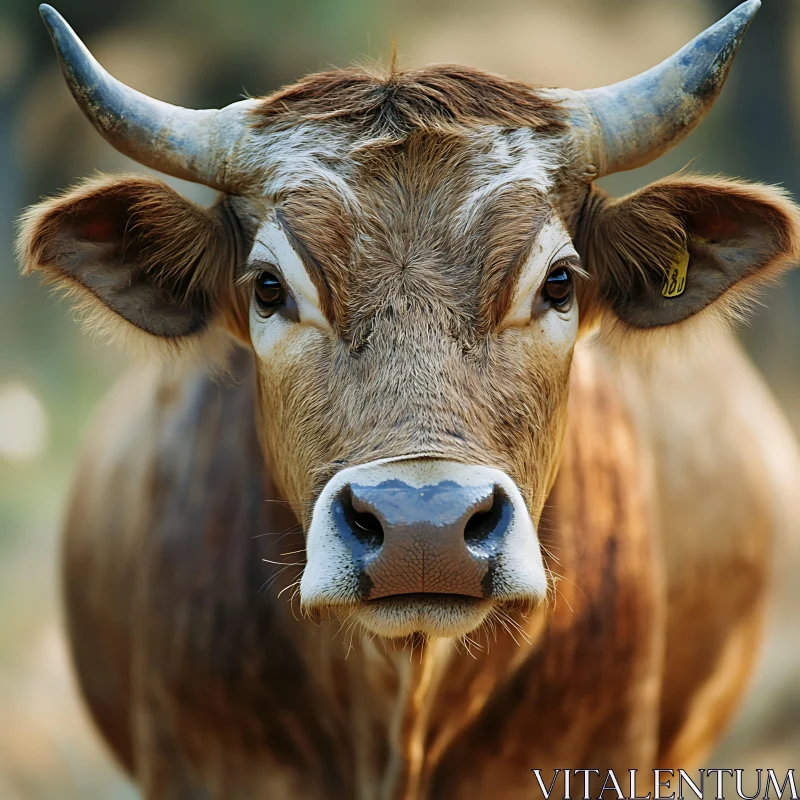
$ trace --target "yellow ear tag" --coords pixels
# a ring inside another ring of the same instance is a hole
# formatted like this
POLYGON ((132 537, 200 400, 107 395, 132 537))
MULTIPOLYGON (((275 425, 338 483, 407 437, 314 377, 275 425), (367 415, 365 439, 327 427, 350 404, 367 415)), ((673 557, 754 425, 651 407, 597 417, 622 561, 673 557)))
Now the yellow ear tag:
POLYGON ((685 291, 689 261, 689 253, 684 251, 672 265, 665 277, 662 289, 662 295, 666 298, 674 298, 679 296, 685 291))

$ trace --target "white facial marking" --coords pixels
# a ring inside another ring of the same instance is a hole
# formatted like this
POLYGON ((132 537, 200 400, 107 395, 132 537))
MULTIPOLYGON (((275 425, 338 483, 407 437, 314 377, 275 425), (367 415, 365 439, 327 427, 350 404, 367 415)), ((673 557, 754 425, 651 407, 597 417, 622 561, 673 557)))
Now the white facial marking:
POLYGON ((324 331, 330 331, 330 325, 321 310, 319 295, 303 263, 280 226, 274 219, 267 219, 260 228, 248 261, 253 265, 262 264, 267 272, 273 264, 297 306, 299 321, 295 322, 278 312, 265 319, 259 312, 253 299, 251 303, 250 321, 251 337, 256 351, 263 357, 269 354, 298 324, 317 328, 324 331))
POLYGON ((252 174, 264 174, 263 192, 268 197, 316 182, 326 184, 334 188, 341 199, 348 213, 356 214, 360 206, 349 182, 357 173, 357 165, 350 156, 354 141, 354 135, 329 124, 306 122, 287 128, 281 126, 276 130, 264 129, 253 139, 257 146, 251 149, 246 165, 252 174))
POLYGON ((523 181, 545 195, 552 187, 554 176, 560 165, 562 156, 558 147, 551 141, 537 136, 529 129, 519 129, 507 132, 496 126, 486 126, 473 131, 477 153, 470 161, 469 170, 476 187, 463 205, 460 217, 460 226, 465 236, 476 222, 483 209, 484 201, 490 198, 507 184, 523 181))
POLYGON ((575 299, 564 311, 552 308, 537 317, 532 314, 534 304, 549 271, 558 260, 568 257, 579 257, 561 220, 553 216, 542 228, 519 277, 511 305, 500 328, 535 326, 538 332, 545 337, 550 346, 560 353, 568 353, 577 339, 579 316, 575 299))
POLYGON ((563 224, 557 217, 553 216, 541 229, 518 279, 514 298, 504 321, 504 325, 523 325, 529 323, 531 318, 531 306, 535 295, 546 278, 550 268, 558 259, 570 256, 577 257, 577 253, 563 224))

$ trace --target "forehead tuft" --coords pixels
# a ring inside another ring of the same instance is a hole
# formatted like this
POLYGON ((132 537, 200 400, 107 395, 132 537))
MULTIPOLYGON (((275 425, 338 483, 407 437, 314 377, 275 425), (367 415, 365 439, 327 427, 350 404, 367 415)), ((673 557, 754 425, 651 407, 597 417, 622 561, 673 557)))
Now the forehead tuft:
POLYGON ((416 70, 393 71, 383 74, 363 68, 352 68, 314 74, 264 99, 253 112, 256 128, 276 124, 332 120, 359 125, 363 134, 374 138, 403 136, 418 131, 441 131, 453 126, 493 125, 526 128, 543 133, 556 133, 566 129, 565 115, 561 107, 528 85, 467 67, 451 65, 438 65, 416 70))

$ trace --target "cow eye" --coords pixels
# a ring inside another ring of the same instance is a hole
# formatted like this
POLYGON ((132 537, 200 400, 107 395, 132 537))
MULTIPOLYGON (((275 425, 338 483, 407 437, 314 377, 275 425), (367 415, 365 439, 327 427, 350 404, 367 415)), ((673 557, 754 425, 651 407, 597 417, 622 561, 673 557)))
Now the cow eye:
POLYGON ((573 284, 572 273, 566 266, 556 266, 550 273, 547 278, 543 290, 543 296, 546 302, 548 302, 555 308, 562 309, 566 307, 572 298, 573 284))
POLYGON ((270 314, 283 304, 286 299, 286 293, 281 281, 273 274, 262 270, 257 276, 254 287, 254 291, 257 305, 262 312, 266 314, 270 314))

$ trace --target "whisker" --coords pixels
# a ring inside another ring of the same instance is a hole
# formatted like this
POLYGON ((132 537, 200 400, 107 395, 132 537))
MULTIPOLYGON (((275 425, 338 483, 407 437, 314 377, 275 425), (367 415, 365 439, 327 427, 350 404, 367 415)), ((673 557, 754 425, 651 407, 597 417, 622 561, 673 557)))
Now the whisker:
POLYGON ((550 574, 556 579, 556 582, 560 582, 562 581, 570 584, 579 592, 586 598, 585 590, 574 580, 554 571, 555 570, 550 570, 550 574))
POLYGON ((572 607, 563 591, 559 591, 558 587, 556 585, 555 589, 556 595, 556 599, 560 595, 563 599, 565 603, 569 608, 570 612, 574 614, 574 610, 572 607))
POLYGON ((343 619, 340 615, 336 617, 339 621, 339 626, 331 641, 335 641, 337 637, 341 634, 344 640, 352 624, 355 624, 355 620, 351 621, 355 612, 353 609, 349 610, 343 619))
POLYGON ((532 643, 527 633, 518 622, 511 617, 507 612, 503 611, 502 612, 508 622, 514 629, 518 631, 521 636, 528 644, 532 644, 532 643))
POLYGON ((360 621, 355 615, 351 615, 355 617, 353 622, 348 630, 350 636, 347 650, 345 656, 346 661, 348 659, 349 655, 353 648, 353 641, 355 634, 356 627, 360 621))
POLYGON ((469 656, 476 660, 477 658, 473 652, 472 647, 474 647, 481 652, 483 648, 482 648, 479 643, 469 637, 469 636, 465 634, 460 638, 464 645, 466 651, 469 656))
POLYGON ((517 646, 520 647, 520 643, 517 639, 511 627, 509 626, 510 618, 502 609, 498 609, 497 620, 506 631, 517 646))
POLYGON ((551 551, 548 547, 546 547, 540 540, 540 549, 552 560, 556 563, 560 565, 560 561, 551 551))
MULTIPOLYGON (((289 584, 285 587, 281 589, 277 596, 278 600, 282 595, 282 594, 288 590, 297 587, 300 583, 299 579, 293 583, 289 584)), ((290 600, 291 603, 291 597, 290 600)))
MULTIPOLYGON (((292 615, 295 620, 300 621, 300 620, 295 613, 294 604, 294 600, 299 592, 299 581, 289 601, 290 608, 292 615)), ((306 616, 303 611, 301 605, 300 613, 301 617, 306 616)))
POLYGON ((270 587, 278 578, 289 565, 285 565, 284 567, 276 571, 273 575, 268 578, 259 590, 259 594, 269 589, 270 587))
POLYGON ((267 536, 279 536, 283 537, 287 536, 291 534, 299 533, 302 531, 302 527, 298 525, 291 528, 285 531, 267 532, 260 534, 253 535, 250 539, 254 539, 261 538, 267 536))

